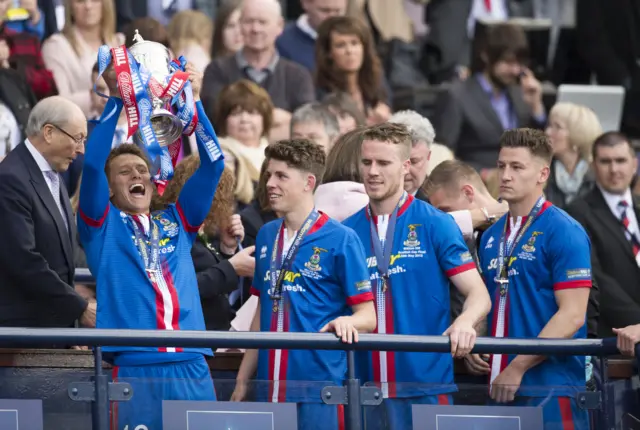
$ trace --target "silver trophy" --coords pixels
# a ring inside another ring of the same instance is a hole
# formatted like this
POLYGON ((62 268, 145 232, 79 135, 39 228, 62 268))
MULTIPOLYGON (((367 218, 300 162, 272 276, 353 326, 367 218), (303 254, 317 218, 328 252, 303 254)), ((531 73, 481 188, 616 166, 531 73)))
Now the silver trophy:
MULTIPOLYGON (((171 58, 171 53, 165 46, 159 43, 151 41, 145 41, 136 29, 133 40, 135 43, 128 49, 131 54, 160 85, 166 85, 169 77, 172 73, 170 68, 171 58)), ((181 120, 175 115, 165 108, 166 104, 170 100, 157 97, 150 93, 152 100, 151 124, 156 136, 158 143, 162 148, 171 144, 181 136, 183 128, 181 120)), ((134 140, 138 143, 142 142, 141 134, 140 128, 134 135, 134 140)))

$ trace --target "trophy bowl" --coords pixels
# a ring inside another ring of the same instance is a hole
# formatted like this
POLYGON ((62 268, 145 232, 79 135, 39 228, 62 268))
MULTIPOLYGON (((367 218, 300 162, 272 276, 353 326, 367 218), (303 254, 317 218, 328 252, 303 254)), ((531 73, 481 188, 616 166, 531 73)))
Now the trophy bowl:
MULTIPOLYGON (((171 61, 171 54, 168 48, 159 43, 150 41, 145 41, 136 29, 133 40, 135 43, 128 49, 131 54, 157 82, 165 86, 171 73, 170 65, 171 61)), ((165 108, 169 100, 163 100, 151 94, 152 100, 152 109, 150 121, 158 142, 161 147, 168 146, 181 137, 183 128, 181 120, 175 115, 165 108)), ((142 143, 141 131, 139 129, 133 137, 137 144, 142 143)))

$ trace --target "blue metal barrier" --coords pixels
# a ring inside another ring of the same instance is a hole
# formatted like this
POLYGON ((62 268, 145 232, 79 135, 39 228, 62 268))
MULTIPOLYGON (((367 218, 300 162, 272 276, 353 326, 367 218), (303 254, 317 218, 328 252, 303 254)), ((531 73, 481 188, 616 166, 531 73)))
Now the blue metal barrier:
MULTIPOLYGON (((27 347, 44 344, 86 345, 94 347, 95 366, 93 408, 94 430, 107 430, 109 426, 108 408, 109 402, 109 381, 101 369, 102 355, 101 346, 145 346, 233 348, 252 349, 318 349, 347 351, 348 374, 344 386, 348 401, 345 405, 346 429, 359 430, 361 426, 360 381, 355 377, 354 355, 356 350, 384 350, 445 353, 450 351, 449 337, 439 336, 421 336, 360 334, 358 344, 344 344, 332 334, 308 333, 291 333, 188 331, 172 332, 148 330, 65 329, 0 328, 0 346, 27 347)), ((615 338, 574 340, 558 339, 522 339, 478 338, 473 353, 482 353, 564 355, 605 356, 618 354, 615 338)), ((605 419, 607 401, 605 397, 602 404, 605 419)), ((640 357, 640 344, 636 350, 640 357)))

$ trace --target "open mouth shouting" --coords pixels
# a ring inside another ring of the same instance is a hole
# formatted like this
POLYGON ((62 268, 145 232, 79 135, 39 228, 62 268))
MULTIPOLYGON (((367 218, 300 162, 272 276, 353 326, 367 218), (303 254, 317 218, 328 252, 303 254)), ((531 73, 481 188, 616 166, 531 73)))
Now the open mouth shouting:
POLYGON ((132 184, 129 188, 129 192, 132 197, 137 198, 141 198, 145 196, 146 195, 146 191, 145 186, 141 183, 134 183, 136 184, 132 184))

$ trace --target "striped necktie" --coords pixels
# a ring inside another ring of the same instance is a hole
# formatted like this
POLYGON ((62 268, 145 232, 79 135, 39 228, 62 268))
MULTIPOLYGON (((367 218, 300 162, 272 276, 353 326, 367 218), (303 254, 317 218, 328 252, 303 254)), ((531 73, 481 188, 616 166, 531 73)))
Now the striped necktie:
POLYGON ((627 238, 630 242, 632 246, 634 256, 638 257, 637 256, 640 251, 640 248, 637 243, 637 239, 635 241, 629 228, 630 222, 627 214, 629 206, 628 202, 626 200, 622 200, 618 203, 618 207, 621 212, 620 216, 620 220, 625 229, 625 234, 627 238))
POLYGON ((69 227, 67 218, 64 210, 62 205, 60 193, 60 178, 57 172, 53 171, 47 171, 43 173, 48 177, 50 184, 50 190, 57 206, 64 223, 68 232, 69 227))

